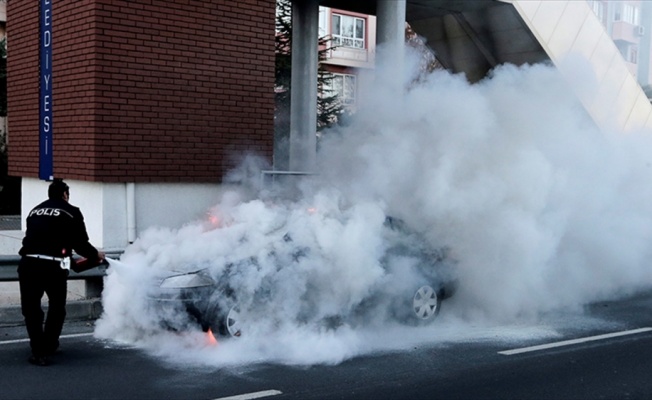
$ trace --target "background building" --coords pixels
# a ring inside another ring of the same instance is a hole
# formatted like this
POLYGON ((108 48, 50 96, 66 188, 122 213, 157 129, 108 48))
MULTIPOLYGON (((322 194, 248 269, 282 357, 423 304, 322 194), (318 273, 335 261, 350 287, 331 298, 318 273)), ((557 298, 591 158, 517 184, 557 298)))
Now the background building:
POLYGON ((652 71, 650 67, 652 58, 652 2, 637 0, 588 0, 589 5, 612 39, 626 63, 628 69, 636 78, 647 94, 648 98, 652 98, 652 88, 650 84, 652 80, 652 71))
POLYGON ((106 248, 121 247, 135 238, 137 228, 156 224, 174 226, 197 217, 217 200, 223 175, 250 152, 271 160, 273 137, 274 31, 275 0, 246 0, 235 2, 152 2, 148 0, 84 0, 52 2, 51 16, 40 16, 39 1, 11 2, 7 5, 9 28, 9 130, 11 134, 9 153, 9 175, 22 176, 22 211, 29 210, 46 196, 46 182, 39 177, 39 139, 41 103, 39 88, 46 81, 39 77, 39 68, 44 61, 39 57, 39 30, 41 22, 51 23, 51 67, 53 151, 53 176, 70 180, 72 201, 86 211, 89 232, 96 245, 106 248))
MULTIPOLYGON (((94 243, 106 249, 121 248, 135 239, 140 231, 154 225, 176 227, 199 217, 218 199, 226 181, 224 176, 248 154, 255 153, 271 163, 274 144, 275 0, 171 2, 153 2, 149 0, 50 1, 51 13, 44 16, 39 2, 8 2, 10 175, 22 177, 22 210, 24 214, 45 197, 47 185, 40 169, 44 153, 52 157, 53 176, 67 179, 71 185, 73 202, 86 212, 90 235, 94 243), (53 112, 47 125, 53 129, 52 152, 42 151, 43 109, 53 112), (42 96, 43 87, 52 89, 51 98, 42 96), (45 22, 50 30, 46 37, 40 30, 45 22), (49 58, 40 54, 46 41, 49 58)), ((632 75, 649 76, 641 71, 650 56, 641 57, 641 49, 652 30, 645 28, 646 2, 624 1, 605 5, 605 19, 599 20, 602 2, 513 0, 458 1, 438 0, 381 0, 358 2, 343 0, 295 0, 292 19, 299 32, 292 44, 292 99, 289 166, 305 172, 314 160, 318 36, 329 33, 339 46, 328 55, 325 65, 336 76, 332 88, 352 110, 359 104, 361 83, 373 78, 401 88, 395 73, 374 78, 373 67, 379 56, 375 42, 383 44, 381 56, 402 63, 406 21, 434 50, 443 67, 476 83, 498 65, 545 62, 558 66, 566 76, 573 77, 564 62, 570 54, 582 57, 595 74, 595 93, 577 95, 598 125, 627 130, 652 126, 652 107, 632 75), (612 42, 602 25, 608 18, 613 10, 613 29, 621 35, 612 42)))
POLYGON ((331 37, 331 45, 335 48, 327 53, 327 58, 322 63, 327 71, 333 74, 332 86, 328 89, 337 94, 344 106, 351 111, 355 111, 359 89, 373 78, 373 71, 375 64, 376 42, 376 16, 325 7, 319 7, 319 37, 331 37))

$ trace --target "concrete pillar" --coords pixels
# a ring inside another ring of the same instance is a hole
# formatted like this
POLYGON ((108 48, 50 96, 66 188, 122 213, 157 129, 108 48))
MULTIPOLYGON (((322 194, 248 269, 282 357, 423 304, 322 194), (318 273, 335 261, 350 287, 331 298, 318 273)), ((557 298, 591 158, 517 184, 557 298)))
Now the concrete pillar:
POLYGON ((644 34, 639 44, 637 77, 640 85, 645 89, 651 82, 651 70, 650 66, 652 57, 651 51, 652 47, 652 4, 648 1, 641 1, 641 14, 640 23, 644 30, 644 34))
POLYGON ((379 66, 378 73, 381 73, 379 82, 386 82, 394 90, 399 90, 403 87, 404 67, 404 59, 406 8, 406 0, 377 0, 377 65, 379 66))
POLYGON ((319 4, 318 0, 294 0, 292 10, 291 101, 289 166, 291 171, 308 172, 314 172, 316 165, 317 96, 318 56, 318 24, 319 4))

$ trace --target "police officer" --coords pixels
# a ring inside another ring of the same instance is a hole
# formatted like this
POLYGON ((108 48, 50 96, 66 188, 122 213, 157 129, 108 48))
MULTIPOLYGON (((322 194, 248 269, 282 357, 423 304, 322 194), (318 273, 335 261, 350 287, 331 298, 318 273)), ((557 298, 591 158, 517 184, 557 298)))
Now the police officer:
POLYGON ((69 204, 69 187, 62 179, 55 179, 48 187, 48 199, 31 210, 26 220, 26 233, 19 253, 22 257, 19 264, 18 271, 22 311, 30 341, 32 353, 28 360, 32 364, 43 366, 49 365, 49 357, 59 348, 59 337, 61 333, 66 313, 67 279, 69 272, 73 250, 90 261, 98 263, 104 259, 105 254, 94 247, 89 241, 82 213, 78 208, 69 204), (44 313, 41 307, 41 300, 45 292, 49 298, 47 317, 44 325, 44 313))

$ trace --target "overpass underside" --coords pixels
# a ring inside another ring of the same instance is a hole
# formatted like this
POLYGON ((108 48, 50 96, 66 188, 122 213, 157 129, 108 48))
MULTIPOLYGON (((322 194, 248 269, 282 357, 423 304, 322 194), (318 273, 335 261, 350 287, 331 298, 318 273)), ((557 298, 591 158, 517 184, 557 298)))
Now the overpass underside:
MULTIPOLYGON (((588 112, 600 128, 619 131, 629 131, 639 129, 652 129, 652 106, 635 78, 629 71, 620 53, 586 1, 522 0, 406 0, 406 20, 418 34, 424 37, 444 67, 455 73, 464 73, 469 81, 474 82, 484 78, 490 70, 500 64, 511 63, 516 65, 542 63, 553 63, 567 79, 588 112), (578 64, 583 66, 582 76, 593 75, 591 84, 576 82, 578 64)), ((375 15, 377 1, 322 0, 321 5, 375 15)))

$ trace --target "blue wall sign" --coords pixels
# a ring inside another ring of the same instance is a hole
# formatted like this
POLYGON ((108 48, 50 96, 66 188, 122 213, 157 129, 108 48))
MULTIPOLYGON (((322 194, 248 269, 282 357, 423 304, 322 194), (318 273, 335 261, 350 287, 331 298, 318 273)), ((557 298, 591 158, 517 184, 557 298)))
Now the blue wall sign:
POLYGON ((40 145, 39 168, 39 178, 45 180, 53 180, 53 144, 52 91, 52 0, 40 0, 40 79, 40 116, 40 145))

